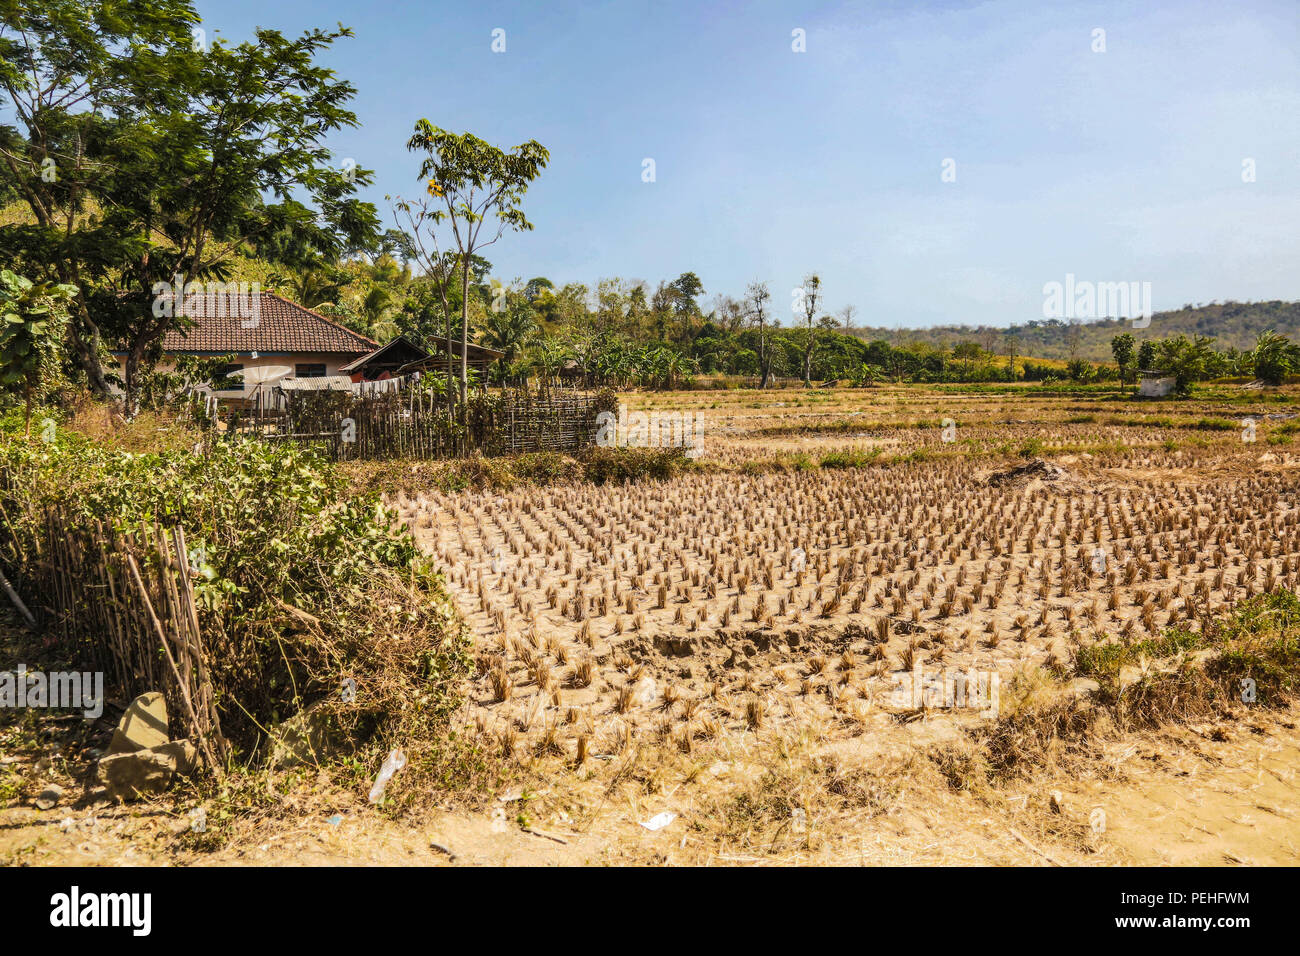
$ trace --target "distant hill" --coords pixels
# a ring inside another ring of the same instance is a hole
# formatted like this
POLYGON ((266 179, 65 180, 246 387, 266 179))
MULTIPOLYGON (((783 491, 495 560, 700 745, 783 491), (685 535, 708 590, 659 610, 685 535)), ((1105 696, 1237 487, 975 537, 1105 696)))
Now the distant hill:
POLYGON ((1071 337, 1077 334, 1076 356, 1094 361, 1111 360, 1110 339, 1124 331, 1131 331, 1139 343, 1145 339, 1158 339, 1177 334, 1213 336, 1219 348, 1252 349, 1259 332, 1270 328, 1300 342, 1300 302, 1269 301, 1254 303, 1229 302, 1198 306, 1187 305, 1178 310, 1155 313, 1146 329, 1133 329, 1131 320, 1109 319, 1073 324, 1060 320, 1039 320, 1007 328, 983 326, 948 325, 917 329, 894 329, 879 327, 857 327, 850 333, 867 341, 883 339, 896 346, 914 342, 952 346, 964 341, 974 342, 991 351, 1006 353, 1008 334, 1015 333, 1017 354, 1041 358, 1066 359, 1071 355, 1071 337))

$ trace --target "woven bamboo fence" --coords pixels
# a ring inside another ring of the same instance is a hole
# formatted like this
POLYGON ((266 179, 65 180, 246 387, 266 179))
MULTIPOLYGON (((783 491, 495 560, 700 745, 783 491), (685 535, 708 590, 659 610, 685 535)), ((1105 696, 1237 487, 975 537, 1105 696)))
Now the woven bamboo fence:
POLYGON ((44 618, 49 632, 62 635, 64 646, 73 649, 79 659, 112 678, 118 693, 130 697, 160 689, 166 698, 172 733, 176 735, 178 714, 206 767, 219 772, 229 747, 222 734, 207 663, 208 658, 191 580, 184 533, 179 527, 168 530, 156 527, 134 534, 109 532, 97 521, 92 527, 70 521, 61 511, 46 511, 44 532, 38 539, 39 552, 23 568, 22 586, 44 618))
POLYGON ((457 396, 415 383, 376 394, 357 394, 345 391, 288 392, 281 406, 256 415, 245 415, 227 430, 271 441, 289 441, 314 447, 329 460, 433 459, 463 457, 476 452, 492 456, 538 451, 576 451, 595 444, 597 414, 616 408, 611 393, 595 393, 565 388, 507 389, 497 394, 481 393, 471 396, 463 415, 457 396))

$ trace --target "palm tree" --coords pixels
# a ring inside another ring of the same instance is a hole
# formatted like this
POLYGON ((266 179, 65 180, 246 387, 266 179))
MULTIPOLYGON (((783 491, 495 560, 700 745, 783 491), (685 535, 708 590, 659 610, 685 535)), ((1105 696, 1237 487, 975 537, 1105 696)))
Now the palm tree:
POLYGON ((390 292, 381 285, 373 285, 367 291, 360 301, 360 312, 366 319, 369 326, 373 328, 391 308, 393 299, 390 292))
POLYGON ((668 389, 675 389, 680 377, 697 370, 698 365, 694 359, 680 353, 673 352, 669 356, 666 363, 666 372, 668 376, 668 389))
POLYGON ((560 371, 568 360, 572 357, 572 351, 562 342, 554 338, 542 337, 537 340, 533 358, 534 364, 543 383, 552 385, 558 377, 560 371))
POLYGON ((501 362, 507 365, 514 361, 515 357, 528 345, 539 328, 530 309, 511 306, 499 312, 490 310, 485 320, 484 345, 505 353, 501 362))
POLYGON ((341 286, 334 278, 330 271, 322 268, 309 268, 292 276, 288 283, 290 292, 295 302, 307 308, 314 308, 320 305, 337 300, 341 286))

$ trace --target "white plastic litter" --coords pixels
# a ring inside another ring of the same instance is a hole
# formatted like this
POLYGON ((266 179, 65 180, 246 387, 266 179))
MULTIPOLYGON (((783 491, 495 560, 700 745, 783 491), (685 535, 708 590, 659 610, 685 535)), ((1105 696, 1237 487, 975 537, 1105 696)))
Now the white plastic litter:
POLYGON ((641 826, 650 831, 657 831, 667 826, 676 819, 677 814, 670 811, 665 811, 656 815, 647 821, 641 822, 641 826))
POLYGON ((393 776, 406 765, 406 757, 400 749, 393 749, 383 763, 375 782, 369 794, 369 802, 378 803, 382 800, 386 787, 393 776))
POLYGON ((633 687, 632 694, 633 702, 639 707, 649 707, 655 702, 657 694, 656 682, 648 675, 640 678, 633 687))

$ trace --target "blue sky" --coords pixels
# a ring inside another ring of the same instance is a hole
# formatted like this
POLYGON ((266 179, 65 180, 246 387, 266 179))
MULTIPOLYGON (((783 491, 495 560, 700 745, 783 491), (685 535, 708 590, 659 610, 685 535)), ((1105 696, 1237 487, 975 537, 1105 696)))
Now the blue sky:
POLYGON ((752 279, 765 279, 787 318, 791 291, 810 269, 821 273, 828 309, 856 304, 859 324, 912 327, 951 322, 1000 325, 1042 318, 1044 283, 1063 280, 1150 281, 1156 310, 1216 300, 1300 299, 1300 6, 1293 0, 1197 3, 921 3, 564 2, 474 3, 199 0, 206 27, 238 42, 259 25, 291 32, 341 22, 355 30, 324 61, 359 88, 354 105, 362 126, 334 136, 330 148, 377 173, 368 195, 392 225, 384 194, 416 191, 417 160, 403 146, 417 118, 505 146, 536 138, 551 151, 551 164, 525 199, 535 232, 505 237, 487 253, 501 279, 546 275, 558 284, 617 276, 654 282, 695 270, 707 292, 740 295, 752 279), (505 30, 506 52, 492 53, 492 30, 505 30), (806 32, 806 53, 791 50, 794 29, 806 32), (655 160, 655 182, 642 182, 643 159, 655 160), (945 158, 955 161, 955 182, 941 181, 945 158), (1246 159, 1255 161, 1255 182, 1242 182, 1246 159), (1093 52, 1097 28, 1105 31, 1105 52, 1093 52))

